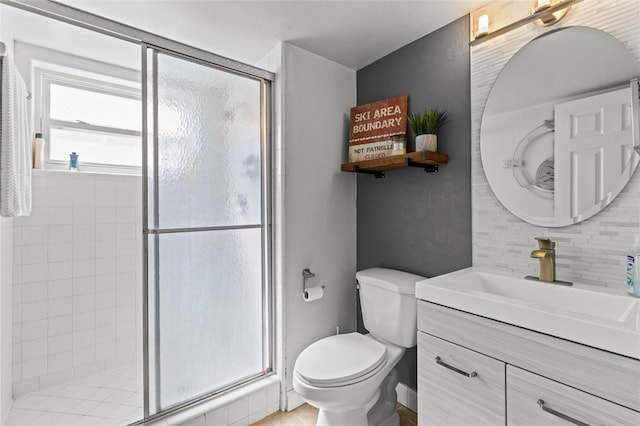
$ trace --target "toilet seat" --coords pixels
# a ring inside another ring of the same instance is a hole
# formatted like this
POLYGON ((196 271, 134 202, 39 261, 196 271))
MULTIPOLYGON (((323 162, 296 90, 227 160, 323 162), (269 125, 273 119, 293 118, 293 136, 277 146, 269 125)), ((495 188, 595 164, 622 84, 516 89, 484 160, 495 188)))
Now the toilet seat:
POLYGON ((332 336, 320 340, 307 347, 300 355, 296 361, 295 372, 300 380, 312 386, 325 388, 341 386, 345 386, 365 380, 374 375, 385 366, 387 357, 387 349, 385 345, 371 338, 359 333, 350 333, 332 336))

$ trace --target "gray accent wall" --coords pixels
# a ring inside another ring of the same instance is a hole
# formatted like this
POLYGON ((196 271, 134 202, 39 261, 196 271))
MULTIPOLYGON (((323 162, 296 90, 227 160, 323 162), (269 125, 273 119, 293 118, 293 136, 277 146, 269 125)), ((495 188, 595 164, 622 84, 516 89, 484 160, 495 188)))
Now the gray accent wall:
MULTIPOLYGON (((376 179, 370 175, 357 175, 357 270, 376 266, 393 268, 430 277, 471 266, 472 258, 471 203, 471 135, 469 17, 466 16, 392 53, 357 72, 357 105, 405 94, 409 96, 409 113, 419 113, 431 107, 449 111, 451 120, 438 134, 438 151, 449 154, 449 164, 441 165, 439 172, 426 174, 422 169, 414 168, 387 172, 384 179, 376 179)), ((416 390, 417 385, 416 348, 408 350, 398 367, 401 382, 416 390)), ((414 136, 410 134, 408 144, 409 151, 415 151, 414 136)), ((358 306, 358 331, 365 332, 358 306)))

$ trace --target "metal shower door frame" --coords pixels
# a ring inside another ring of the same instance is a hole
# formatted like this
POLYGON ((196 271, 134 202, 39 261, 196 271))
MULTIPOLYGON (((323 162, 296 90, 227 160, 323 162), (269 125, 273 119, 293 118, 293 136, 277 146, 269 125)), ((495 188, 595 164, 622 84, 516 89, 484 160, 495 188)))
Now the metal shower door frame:
MULTIPOLYGON (((273 206, 272 199, 272 160, 271 155, 273 132, 272 126, 273 112, 272 86, 276 75, 269 71, 231 59, 100 16, 63 4, 48 0, 41 0, 37 2, 26 0, 0 0, 0 4, 9 6, 139 45, 142 52, 143 144, 143 181, 146 176, 148 122, 146 101, 147 93, 147 79, 146 74, 147 60, 146 53, 149 48, 164 52, 208 65, 223 70, 263 81, 261 98, 264 109, 262 120, 262 194, 263 224, 262 243, 264 251, 263 261, 263 308, 265 312, 265 320, 263 326, 263 337, 267 339, 264 346, 265 374, 272 370, 275 348, 274 341, 273 254, 272 229, 273 206)), ((215 394, 205 395, 153 415, 149 414, 150 378, 148 374, 149 349, 148 344, 148 288, 146 284, 148 277, 148 243, 147 232, 143 230, 143 310, 144 402, 144 417, 136 425, 165 417, 173 413, 187 408, 201 401, 212 398, 215 394)), ((143 184, 143 229, 148 230, 147 221, 148 205, 147 180, 143 184)), ((158 239, 158 232, 153 238, 158 239)))
POLYGON ((271 80, 245 72, 245 70, 233 70, 201 58, 178 53, 164 48, 146 43, 141 43, 142 53, 143 145, 142 179, 143 183, 143 328, 144 396, 144 421, 165 417, 173 412, 180 411, 200 401, 206 400, 242 384, 256 380, 271 372, 274 358, 273 305, 272 228, 272 208, 271 142, 272 130, 271 126, 272 114, 271 80), (219 230, 256 229, 262 229, 262 274, 263 328, 262 332, 263 344, 263 371, 258 375, 246 378, 227 386, 170 407, 161 411, 159 385, 161 378, 159 363, 160 356, 159 347, 160 335, 158 309, 153 312, 153 320, 155 327, 150 326, 151 316, 149 301, 153 296, 155 308, 159 303, 159 249, 158 240, 160 234, 219 230), (261 83, 260 101, 262 110, 261 125, 261 225, 241 225, 161 229, 159 219, 158 150, 158 99, 157 95, 158 83, 157 61, 158 53, 255 80, 261 83), (153 179, 154 184, 151 198, 149 178, 150 160, 152 161, 153 179), (155 280, 150 283, 149 266, 153 267, 155 280), (149 238, 153 238, 153 253, 150 253, 149 238), (152 406, 158 409, 154 414, 149 413, 152 406), (149 98, 153 107, 149 111, 149 98), (151 337, 154 343, 152 349, 150 342, 151 337), (153 224, 149 224, 151 215, 153 224), (152 198, 153 206, 149 205, 152 198), (154 259, 151 266, 150 259, 154 259))

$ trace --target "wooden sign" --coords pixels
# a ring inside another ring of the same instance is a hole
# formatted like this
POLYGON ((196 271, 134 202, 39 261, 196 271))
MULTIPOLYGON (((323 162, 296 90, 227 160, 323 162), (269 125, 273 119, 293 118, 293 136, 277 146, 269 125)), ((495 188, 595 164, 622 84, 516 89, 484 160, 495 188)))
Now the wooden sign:
POLYGON ((351 108, 350 119, 349 162, 366 160, 390 156, 392 151, 391 135, 406 135, 407 100, 408 96, 404 95, 351 108))

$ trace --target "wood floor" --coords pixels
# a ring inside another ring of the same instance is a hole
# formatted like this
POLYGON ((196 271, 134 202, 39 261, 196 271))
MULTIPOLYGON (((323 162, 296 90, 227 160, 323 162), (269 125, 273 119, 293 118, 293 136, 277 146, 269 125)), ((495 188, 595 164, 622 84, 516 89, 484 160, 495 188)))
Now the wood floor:
MULTIPOLYGON (((303 405, 289 412, 276 412, 262 420, 252 424, 252 426, 312 426, 316 424, 318 409, 307 404, 303 405)), ((398 411, 401 426, 417 426, 417 414, 402 405, 398 404, 398 411)))

